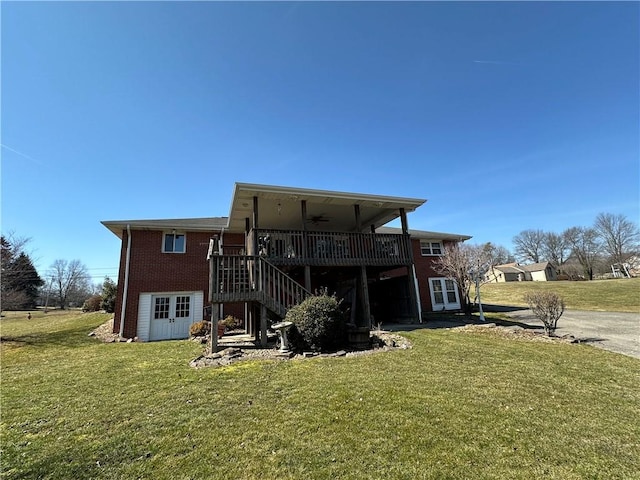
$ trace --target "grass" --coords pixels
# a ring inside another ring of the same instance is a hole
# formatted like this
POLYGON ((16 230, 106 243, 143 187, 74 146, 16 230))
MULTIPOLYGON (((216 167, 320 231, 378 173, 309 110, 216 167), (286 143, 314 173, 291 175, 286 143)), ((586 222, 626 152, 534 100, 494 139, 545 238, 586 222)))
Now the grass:
POLYGON ((515 282, 486 284, 481 287, 481 298, 483 303, 501 305, 526 306, 524 299, 524 294, 529 291, 540 290, 550 290, 560 295, 564 298, 568 309, 594 311, 633 312, 640 313, 640 277, 630 279, 616 279, 575 282, 569 281, 537 282, 515 282))
POLYGON ((29 323, 20 316, 0 321, 1 335, 11 340, 1 346, 2 375, 0 436, 3 479, 125 479, 380 479, 526 479, 542 477, 556 479, 640 479, 640 385, 640 361, 583 345, 505 340, 490 333, 464 333, 454 330, 424 330, 407 333, 415 348, 360 357, 238 363, 224 368, 194 370, 187 365, 202 349, 190 341, 103 344, 86 334, 108 318, 101 314, 60 313, 46 317, 40 313, 29 323))

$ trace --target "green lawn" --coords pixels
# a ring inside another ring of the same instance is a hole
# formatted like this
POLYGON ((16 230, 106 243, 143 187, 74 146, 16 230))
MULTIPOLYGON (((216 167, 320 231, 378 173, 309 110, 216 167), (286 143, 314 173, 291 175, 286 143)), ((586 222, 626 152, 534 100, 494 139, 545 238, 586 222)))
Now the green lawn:
POLYGON ((549 290, 557 293, 564 298, 568 309, 595 311, 640 312, 640 277, 632 279, 620 279, 585 281, 574 282, 570 281, 538 282, 517 282, 485 284, 481 288, 481 299, 483 303, 503 305, 526 306, 524 299, 524 294, 529 291, 538 290, 549 290))
POLYGON ((507 340, 491 333, 464 333, 452 330, 424 330, 407 333, 415 348, 360 357, 240 363, 224 368, 194 370, 187 365, 202 349, 190 341, 103 344, 86 334, 108 317, 102 314, 38 314, 28 323, 22 315, 0 321, 3 344, 1 348, 1 457, 3 479, 468 479, 627 479, 640 478, 640 361, 587 346, 507 340))

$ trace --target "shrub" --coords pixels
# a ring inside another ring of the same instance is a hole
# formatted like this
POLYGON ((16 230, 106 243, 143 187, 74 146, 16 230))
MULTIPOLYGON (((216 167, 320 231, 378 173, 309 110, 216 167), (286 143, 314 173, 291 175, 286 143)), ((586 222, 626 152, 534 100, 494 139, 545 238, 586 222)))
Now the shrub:
POLYGON ((525 300, 536 317, 543 322, 545 333, 549 336, 556 330, 558 320, 564 312, 565 307, 565 303, 562 297, 553 292, 547 291, 538 291, 534 292, 529 292, 525 294, 525 300))
POLYGON ((190 327, 190 336, 205 336, 211 332, 211 322, 204 320, 193 323, 190 327))
POLYGON ((84 303, 82 307, 82 312, 95 312, 100 310, 101 308, 102 296, 96 294, 88 298, 84 303))
POLYGON ((294 324, 290 336, 292 347, 297 350, 308 349, 324 351, 338 348, 345 343, 345 323, 340 307, 340 303, 335 296, 328 296, 326 291, 318 295, 311 296, 300 304, 293 307, 287 312, 285 320, 290 321, 294 324))
POLYGON ((227 315, 224 319, 219 321, 220 324, 224 325, 227 330, 232 330, 237 329, 242 327, 242 321, 239 319, 231 315, 227 315))

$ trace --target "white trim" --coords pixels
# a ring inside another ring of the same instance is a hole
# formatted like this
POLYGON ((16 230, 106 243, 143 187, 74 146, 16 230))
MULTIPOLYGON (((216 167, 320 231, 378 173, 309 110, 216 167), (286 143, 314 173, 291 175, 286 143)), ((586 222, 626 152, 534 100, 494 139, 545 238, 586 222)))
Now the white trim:
POLYGON ((461 308, 460 296, 456 282, 452 278, 444 277, 428 277, 428 282, 432 308, 433 311, 452 310, 457 310, 461 308), (449 302, 447 294, 446 283, 447 280, 453 281, 454 286, 454 290, 457 302, 449 302), (442 288, 443 303, 437 303, 435 299, 435 294, 433 281, 439 281, 442 288))
POLYGON ((444 246, 442 240, 428 239, 420 239, 420 248, 421 256, 442 256, 444 252, 444 246), (434 248, 434 244, 438 244, 439 246, 440 253, 433 253, 434 248), (424 253, 423 249, 428 248, 429 253, 424 253))
POLYGON ((167 231, 163 232, 161 249, 162 253, 173 254, 182 254, 186 253, 187 247, 187 237, 186 232, 182 231, 167 231), (179 251, 171 250, 169 251, 165 249, 166 243, 166 239, 167 235, 174 235, 173 245, 175 249, 175 236, 183 236, 184 240, 183 241, 183 250, 179 251))
MULTIPOLYGON (((190 296, 192 299, 191 306, 192 304, 191 320, 190 325, 203 319, 204 295, 204 291, 173 291, 169 292, 151 292, 141 293, 139 297, 138 314, 138 320, 137 331, 139 341, 146 342, 156 340, 151 337, 151 319, 154 312, 153 307, 153 299, 159 296, 166 296, 170 297, 177 296, 190 296)), ((188 330, 185 336, 181 335, 173 339, 188 338, 188 330)))

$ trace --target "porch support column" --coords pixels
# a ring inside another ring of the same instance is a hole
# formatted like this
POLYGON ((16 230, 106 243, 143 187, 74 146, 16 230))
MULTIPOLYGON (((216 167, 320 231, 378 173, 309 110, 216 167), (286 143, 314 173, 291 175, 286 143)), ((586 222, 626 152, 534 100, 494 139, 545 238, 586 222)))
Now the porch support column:
POLYGON ((422 318, 420 318, 420 314, 419 299, 417 289, 417 280, 415 274, 415 268, 413 263, 407 267, 408 275, 407 274, 408 282, 407 288, 408 288, 411 313, 413 319, 412 323, 416 322, 420 323, 422 322, 422 318))
POLYGON ((252 222, 253 234, 253 243, 256 250, 253 254, 258 256, 258 233, 257 231, 259 218, 258 215, 258 197, 254 195, 253 200, 252 222))
POLYGON ((260 308, 260 344, 262 348, 267 348, 267 309, 265 305, 261 305, 260 308))
POLYGON ((361 326, 371 329, 371 315, 369 299, 368 284, 368 280, 366 266, 362 265, 360 268, 360 292, 361 310, 363 317, 363 325, 361 326))
POLYGON ((403 236, 406 240, 406 244, 408 249, 408 256, 411 264, 407 268, 407 275, 408 283, 407 287, 409 293, 410 309, 413 320, 422 323, 420 301, 414 261, 412 244, 409 232, 406 210, 400 207, 399 211, 401 219, 402 232, 403 236))
POLYGON ((244 247, 245 255, 249 255, 249 237, 251 230, 250 218, 246 216, 245 221, 245 243, 244 247))
POLYGON ((402 231, 403 234, 408 234, 408 224, 406 212, 404 208, 400 208, 399 211, 401 219, 402 231))
POLYGON ((311 290, 311 268, 308 264, 308 253, 307 230, 307 205, 306 200, 301 200, 302 228, 303 232, 302 247, 302 255, 304 260, 305 258, 304 275, 305 289, 309 291, 311 290))
POLYGON ((218 351, 218 334, 217 334, 220 317, 222 310, 222 305, 219 303, 212 305, 211 320, 211 331, 210 335, 211 341, 211 353, 214 353, 218 351))
POLYGON ((360 209, 360 205, 355 203, 354 208, 356 227, 357 231, 359 234, 362 230, 361 216, 360 209))

